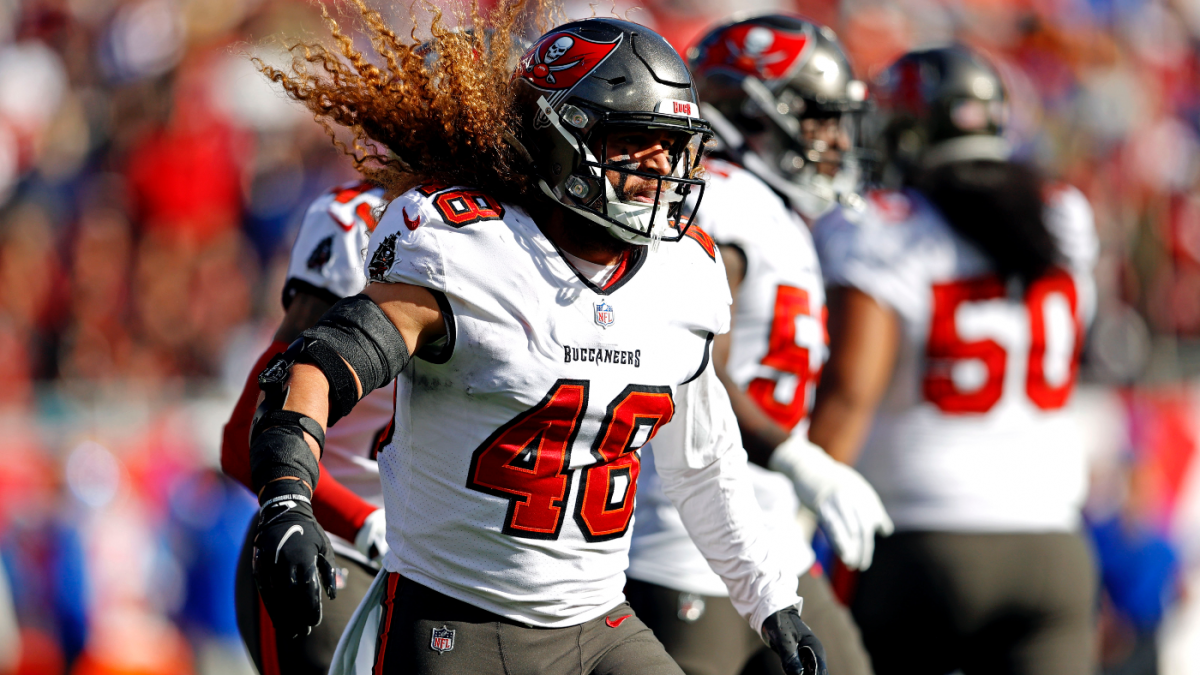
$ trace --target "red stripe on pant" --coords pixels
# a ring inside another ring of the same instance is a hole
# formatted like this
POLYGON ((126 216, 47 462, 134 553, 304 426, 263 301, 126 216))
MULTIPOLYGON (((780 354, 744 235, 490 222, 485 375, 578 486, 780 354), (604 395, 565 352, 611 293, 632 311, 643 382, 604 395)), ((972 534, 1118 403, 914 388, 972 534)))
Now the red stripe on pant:
POLYGON ((260 675, 281 675, 279 664, 275 631, 269 615, 261 598, 256 596, 258 600, 259 619, 258 624, 260 658, 263 671, 260 675))
POLYGON ((399 573, 388 573, 387 592, 383 604, 386 608, 382 624, 383 628, 380 634, 380 643, 375 665, 373 669, 373 675, 383 675, 383 667, 394 607, 396 590, 400 577, 399 573))

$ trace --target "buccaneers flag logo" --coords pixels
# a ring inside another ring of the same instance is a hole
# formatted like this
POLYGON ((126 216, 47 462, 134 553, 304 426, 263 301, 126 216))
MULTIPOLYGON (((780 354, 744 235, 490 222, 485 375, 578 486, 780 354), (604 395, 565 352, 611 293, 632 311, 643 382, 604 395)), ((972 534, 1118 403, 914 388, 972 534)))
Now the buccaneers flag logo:
POLYGON ((816 43, 807 32, 793 32, 752 24, 742 24, 730 28, 717 36, 707 45, 703 46, 704 52, 696 70, 731 70, 742 75, 751 76, 764 80, 775 80, 786 76, 807 54, 809 45, 816 43))
POLYGON ((558 32, 546 36, 532 47, 522 58, 519 72, 521 77, 539 89, 565 92, 572 88, 604 61, 618 47, 621 37, 610 43, 595 42, 567 32, 558 32))

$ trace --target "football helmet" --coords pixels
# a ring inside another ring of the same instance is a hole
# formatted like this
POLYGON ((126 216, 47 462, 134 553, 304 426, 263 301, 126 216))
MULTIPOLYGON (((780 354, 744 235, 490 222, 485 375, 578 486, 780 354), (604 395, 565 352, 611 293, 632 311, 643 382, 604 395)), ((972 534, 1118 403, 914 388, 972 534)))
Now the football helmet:
POLYGON ((834 205, 840 197, 856 195, 861 158, 856 141, 858 114, 867 109, 867 86, 856 78, 833 30, 797 16, 770 14, 734 20, 710 30, 687 53, 701 97, 703 114, 713 123, 724 153, 765 180, 808 217, 816 217, 834 205), (828 140, 831 122, 836 141, 828 140), (820 124, 826 127, 822 135, 814 132, 820 124))
POLYGON ((1005 161, 1011 157, 1011 145, 1002 135, 1008 116, 1007 97, 1001 76, 985 59, 965 46, 953 45, 906 53, 881 74, 875 88, 879 109, 875 121, 878 128, 873 135, 883 159, 881 183, 897 186, 913 169, 926 169, 954 161, 987 160, 1005 161))
POLYGON ((619 239, 636 245, 681 239, 699 205, 705 183, 697 177, 703 150, 712 135, 708 122, 700 118, 695 86, 684 61, 664 39, 646 27, 620 20, 597 18, 564 24, 540 37, 521 59, 513 76, 514 100, 520 119, 520 138, 516 140, 534 166, 540 191, 558 204, 606 228, 619 239), (608 158, 608 135, 625 130, 640 132, 663 132, 671 170, 664 175, 643 171, 627 157, 608 158), (625 184, 633 176, 657 182, 653 200, 627 199, 625 184))

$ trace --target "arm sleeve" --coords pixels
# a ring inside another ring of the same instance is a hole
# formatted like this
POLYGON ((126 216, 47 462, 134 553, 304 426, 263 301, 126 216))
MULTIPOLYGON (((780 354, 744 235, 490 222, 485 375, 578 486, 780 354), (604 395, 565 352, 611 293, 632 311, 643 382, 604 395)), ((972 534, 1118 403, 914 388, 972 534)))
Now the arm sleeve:
POLYGON ((687 531, 712 568, 724 580, 734 606, 757 632, 769 615, 799 602, 795 572, 788 569, 781 553, 772 543, 763 513, 757 501, 735 418, 727 393, 709 366, 693 381, 680 387, 676 400, 676 415, 653 440, 654 461, 665 492, 678 510, 687 531))
MULTIPOLYGON (((243 390, 228 421, 224 427, 221 448, 221 467, 225 473, 251 489, 249 434, 260 391, 257 382, 258 375, 270 359, 285 350, 288 345, 282 342, 273 342, 251 370, 243 390)), ((377 507, 359 497, 328 474, 325 467, 321 464, 319 477, 313 497, 313 506, 318 522, 330 532, 352 542, 366 519, 377 507)))

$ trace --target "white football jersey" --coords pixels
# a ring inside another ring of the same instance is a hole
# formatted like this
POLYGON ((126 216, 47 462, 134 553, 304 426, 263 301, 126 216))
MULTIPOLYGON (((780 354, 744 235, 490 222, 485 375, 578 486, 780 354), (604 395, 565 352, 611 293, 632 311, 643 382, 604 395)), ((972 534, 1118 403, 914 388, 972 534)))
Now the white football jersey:
MULTIPOLYGON (((816 380, 827 353, 823 319, 824 287, 814 247, 807 227, 767 185, 749 171, 721 160, 706 161, 707 185, 696 221, 719 246, 736 246, 746 258, 746 272, 736 298, 727 371, 736 384, 785 429, 803 428, 816 380)), ((726 596, 725 587, 688 536, 679 517, 654 475, 652 451, 644 462, 643 487, 637 507, 638 520, 631 546, 629 577, 675 589, 712 596, 726 596)), ((787 563, 798 577, 815 562, 806 532, 795 522, 799 503, 790 480, 779 474, 751 464, 756 496, 775 538, 785 546, 787 563)))
POLYGON ((1075 383, 1082 340, 1097 303, 1092 270, 1099 252, 1089 204, 1079 191, 1064 186, 1048 194, 1047 225, 1057 239, 1064 263, 1022 291, 998 278, 984 254, 957 233, 918 192, 878 192, 870 195, 867 211, 851 219, 838 210, 819 221, 814 234, 828 286, 854 286, 896 312, 903 335, 892 377, 859 460, 858 470, 874 485, 898 529, 956 531, 1061 531, 1075 528, 1085 491, 1085 460, 1082 438, 1066 406, 1075 383))
MULTIPOLYGON (((603 290, 575 271, 524 210, 471 189, 430 186, 411 190, 392 202, 370 242, 367 273, 373 281, 410 283, 432 289, 448 322, 451 338, 437 358, 415 358, 400 377, 394 440, 380 456, 391 551, 383 566, 430 588, 497 614, 535 626, 572 626, 603 614, 621 601, 641 461, 638 450, 683 407, 685 383, 706 374, 712 337, 728 329, 730 297, 721 263, 711 242, 698 235, 649 251, 638 247, 603 290)), ((717 460, 676 462, 675 476, 693 475, 689 490, 724 509, 724 474, 706 476, 717 460)), ((740 597, 767 607, 785 601, 776 574, 748 573, 740 597)), ((755 526, 747 525, 747 542, 719 542, 708 549, 765 545, 755 526)), ((743 567, 762 552, 729 554, 743 567)), ((718 457, 708 448, 696 456, 718 457)))
MULTIPOLYGON (((307 210, 291 252, 283 299, 285 309, 298 292, 308 293, 332 303, 359 293, 365 288, 364 255, 379 212, 385 204, 382 188, 368 183, 350 183, 331 190, 314 201, 307 210)), ((382 491, 375 454, 385 445, 392 427, 394 386, 390 385, 366 395, 347 416, 328 429, 322 462, 328 473, 360 497, 382 507, 382 491)))

